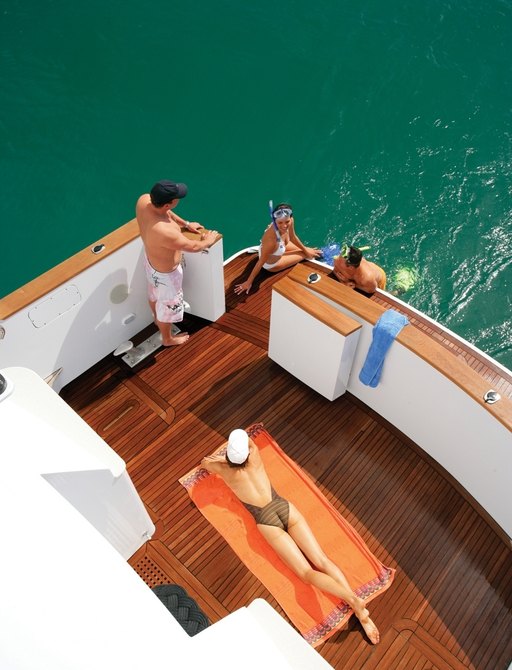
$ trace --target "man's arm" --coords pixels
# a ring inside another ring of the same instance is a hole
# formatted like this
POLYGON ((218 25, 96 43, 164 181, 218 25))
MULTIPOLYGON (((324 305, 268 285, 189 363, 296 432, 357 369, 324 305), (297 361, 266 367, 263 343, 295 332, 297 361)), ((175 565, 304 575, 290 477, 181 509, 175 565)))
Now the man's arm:
POLYGON ((197 222, 193 222, 185 220, 173 211, 169 210, 169 217, 175 222, 183 228, 191 232, 195 232, 197 233, 204 229, 204 226, 197 222))
POLYGON ((365 293, 374 294, 378 287, 377 282, 373 280, 368 280, 370 281, 366 281, 362 284, 357 285, 357 288, 365 292, 365 293))
POLYGON ((202 251, 213 245, 217 238, 217 231, 207 231, 201 232, 201 236, 200 240, 191 240, 178 230, 171 226, 170 228, 162 226, 160 231, 164 245, 171 250, 185 251, 194 253, 202 251))
POLYGON ((333 272, 339 282, 350 288, 354 289, 356 284, 353 278, 346 275, 342 262, 340 262, 339 257, 336 257, 333 268, 333 272))
POLYGON ((349 288, 353 289, 357 286, 354 280, 345 278, 342 274, 336 271, 334 271, 334 273, 339 282, 341 283, 349 288))

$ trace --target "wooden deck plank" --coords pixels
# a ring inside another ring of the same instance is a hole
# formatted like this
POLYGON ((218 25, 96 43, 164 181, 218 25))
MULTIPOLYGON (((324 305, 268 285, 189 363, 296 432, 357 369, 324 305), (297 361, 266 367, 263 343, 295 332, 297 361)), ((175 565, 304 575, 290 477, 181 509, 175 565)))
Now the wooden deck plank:
MULTIPOLYGON (((378 416, 348 394, 331 403, 293 379, 265 355, 269 313, 268 293, 277 276, 262 272, 254 293, 240 297, 231 290, 227 297, 228 313, 214 325, 191 319, 191 337, 186 346, 159 350, 151 362, 132 373, 123 369, 118 362, 107 358, 65 389, 62 395, 126 461, 129 473, 158 526, 158 536, 130 561, 151 586, 164 580, 181 583, 213 621, 261 596, 285 616, 278 604, 194 506, 178 480, 224 440, 231 429, 261 420, 287 453, 307 472, 337 509, 346 517, 380 559, 398 570, 392 588, 371 604, 372 615, 381 629, 382 641, 376 648, 369 645, 355 620, 318 649, 335 668, 378 668, 384 670, 431 668, 501 670, 512 657, 512 554, 499 535, 429 459, 378 416)), ((231 287, 247 275, 256 257, 240 257, 226 273, 226 284, 231 287)), ((508 391, 510 382, 476 358, 470 364, 508 391)), ((457 357, 465 355, 459 343, 446 343, 444 332, 434 332, 457 357)), ((421 327, 433 330, 427 322, 421 327)))

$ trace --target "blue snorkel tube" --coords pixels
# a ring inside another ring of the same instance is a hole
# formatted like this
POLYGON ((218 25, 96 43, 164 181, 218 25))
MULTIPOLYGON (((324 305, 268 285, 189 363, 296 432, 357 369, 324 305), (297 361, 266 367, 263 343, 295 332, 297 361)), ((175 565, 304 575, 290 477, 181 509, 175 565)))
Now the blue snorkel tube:
POLYGON ((275 230, 278 235, 279 235, 279 230, 276 223, 273 211, 273 201, 271 200, 269 200, 269 209, 272 222, 275 230))

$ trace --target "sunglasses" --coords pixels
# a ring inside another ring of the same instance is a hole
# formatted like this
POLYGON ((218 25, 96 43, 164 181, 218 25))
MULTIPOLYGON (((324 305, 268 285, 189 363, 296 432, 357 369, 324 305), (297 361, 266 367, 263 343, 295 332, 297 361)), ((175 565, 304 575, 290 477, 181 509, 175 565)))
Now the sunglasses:
POLYGON ((274 220, 275 219, 291 218, 293 215, 292 209, 288 208, 281 208, 277 210, 273 213, 274 220))

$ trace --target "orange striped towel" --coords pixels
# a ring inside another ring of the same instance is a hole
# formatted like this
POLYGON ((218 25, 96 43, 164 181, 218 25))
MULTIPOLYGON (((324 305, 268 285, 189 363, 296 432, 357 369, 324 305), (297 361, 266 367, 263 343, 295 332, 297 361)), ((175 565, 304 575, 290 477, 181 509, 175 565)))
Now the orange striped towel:
MULTIPOLYGON (((286 566, 260 533, 252 516, 219 477, 198 466, 179 480, 199 510, 226 540, 237 555, 277 600, 294 625, 312 646, 318 646, 346 624, 353 612, 344 602, 303 582, 286 566)), ((379 562, 370 551, 360 536, 329 502, 305 472, 286 455, 260 423, 246 429, 259 448, 262 459, 274 487, 280 494, 295 504, 305 517, 324 551, 342 570, 355 593, 368 602, 385 591, 392 583, 395 571, 379 562)), ((214 453, 225 451, 225 445, 214 453)))

